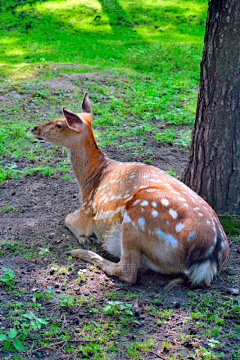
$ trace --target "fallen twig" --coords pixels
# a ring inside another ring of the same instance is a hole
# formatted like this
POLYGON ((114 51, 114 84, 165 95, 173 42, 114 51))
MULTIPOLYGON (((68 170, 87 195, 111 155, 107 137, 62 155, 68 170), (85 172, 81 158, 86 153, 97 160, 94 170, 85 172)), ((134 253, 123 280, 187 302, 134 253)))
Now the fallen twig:
POLYGON ((33 353, 41 350, 46 348, 51 349, 51 348, 57 346, 55 345, 59 345, 63 343, 65 343, 68 341, 65 339, 57 343, 53 344, 46 345, 36 349, 30 351, 29 353, 33 353))
POLYGON ((163 355, 158 354, 153 351, 150 351, 150 352, 161 359, 165 360, 165 357, 161 356, 163 355))

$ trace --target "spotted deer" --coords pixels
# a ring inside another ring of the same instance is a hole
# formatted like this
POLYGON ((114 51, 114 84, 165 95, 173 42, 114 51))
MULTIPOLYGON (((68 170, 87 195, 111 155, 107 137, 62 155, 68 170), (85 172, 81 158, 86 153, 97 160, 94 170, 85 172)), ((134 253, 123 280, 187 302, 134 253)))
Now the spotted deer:
POLYGON ((135 284, 137 279, 137 273, 140 268, 148 268, 164 274, 181 274, 186 275, 192 285, 209 285, 222 267, 228 255, 229 247, 227 238, 216 214, 210 206, 199 196, 184 184, 156 167, 135 162, 123 163, 108 158, 99 148, 95 140, 91 126, 92 120, 92 108, 87 92, 83 99, 81 113, 75 113, 63 106, 63 116, 47 123, 34 127, 31 131, 36 138, 68 148, 71 163, 79 185, 82 201, 82 205, 80 209, 66 216, 65 225, 75 236, 83 248, 72 250, 68 254, 100 267, 108 274, 116 276, 131 284, 135 284), (118 263, 111 262, 89 250, 93 234, 109 253, 120 259, 118 263))

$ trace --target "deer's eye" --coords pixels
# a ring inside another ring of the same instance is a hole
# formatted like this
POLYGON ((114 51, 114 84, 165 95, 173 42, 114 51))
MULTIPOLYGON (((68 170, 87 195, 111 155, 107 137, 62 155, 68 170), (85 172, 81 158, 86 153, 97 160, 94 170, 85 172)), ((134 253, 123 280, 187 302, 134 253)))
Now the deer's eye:
POLYGON ((61 125, 60 124, 56 124, 56 126, 55 127, 59 129, 61 128, 61 125))

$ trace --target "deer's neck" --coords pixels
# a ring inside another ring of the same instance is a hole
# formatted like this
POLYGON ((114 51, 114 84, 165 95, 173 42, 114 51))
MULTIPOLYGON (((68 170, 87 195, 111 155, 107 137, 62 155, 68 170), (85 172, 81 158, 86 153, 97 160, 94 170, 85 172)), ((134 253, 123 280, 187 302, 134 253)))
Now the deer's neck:
POLYGON ((84 186, 90 182, 92 178, 93 180, 100 171, 106 166, 107 161, 104 155, 99 148, 98 148, 94 139, 91 139, 92 141, 88 139, 86 144, 81 142, 75 144, 70 148, 68 150, 71 163, 73 170, 78 181, 79 187, 82 194, 84 186))

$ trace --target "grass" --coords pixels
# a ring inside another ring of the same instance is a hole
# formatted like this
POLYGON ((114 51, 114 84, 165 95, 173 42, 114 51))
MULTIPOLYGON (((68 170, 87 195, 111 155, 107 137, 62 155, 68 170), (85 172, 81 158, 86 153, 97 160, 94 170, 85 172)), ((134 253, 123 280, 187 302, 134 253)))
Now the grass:
MULTIPOLYGON (((153 1, 138 0, 133 3, 129 1, 88 1, 80 0, 48 1, 22 0, 17 2, 9 0, 2 3, 2 26, 0 30, 0 92, 4 100, 0 108, 1 127, 0 132, 0 181, 9 178, 17 178, 37 171, 46 176, 53 176, 59 171, 62 179, 69 178, 70 168, 66 152, 50 144, 35 143, 28 130, 36 124, 58 117, 62 105, 68 106, 74 110, 79 110, 83 91, 88 90, 93 103, 94 117, 94 131, 98 142, 101 147, 108 145, 131 149, 136 152, 141 144, 141 152, 146 151, 146 137, 155 137, 161 143, 171 143, 176 146, 188 148, 190 143, 191 127, 193 123, 196 103, 199 72, 207 7, 207 0, 185 1, 162 1, 157 4, 153 1)), ((151 164, 151 156, 147 156, 146 162, 151 164)))

